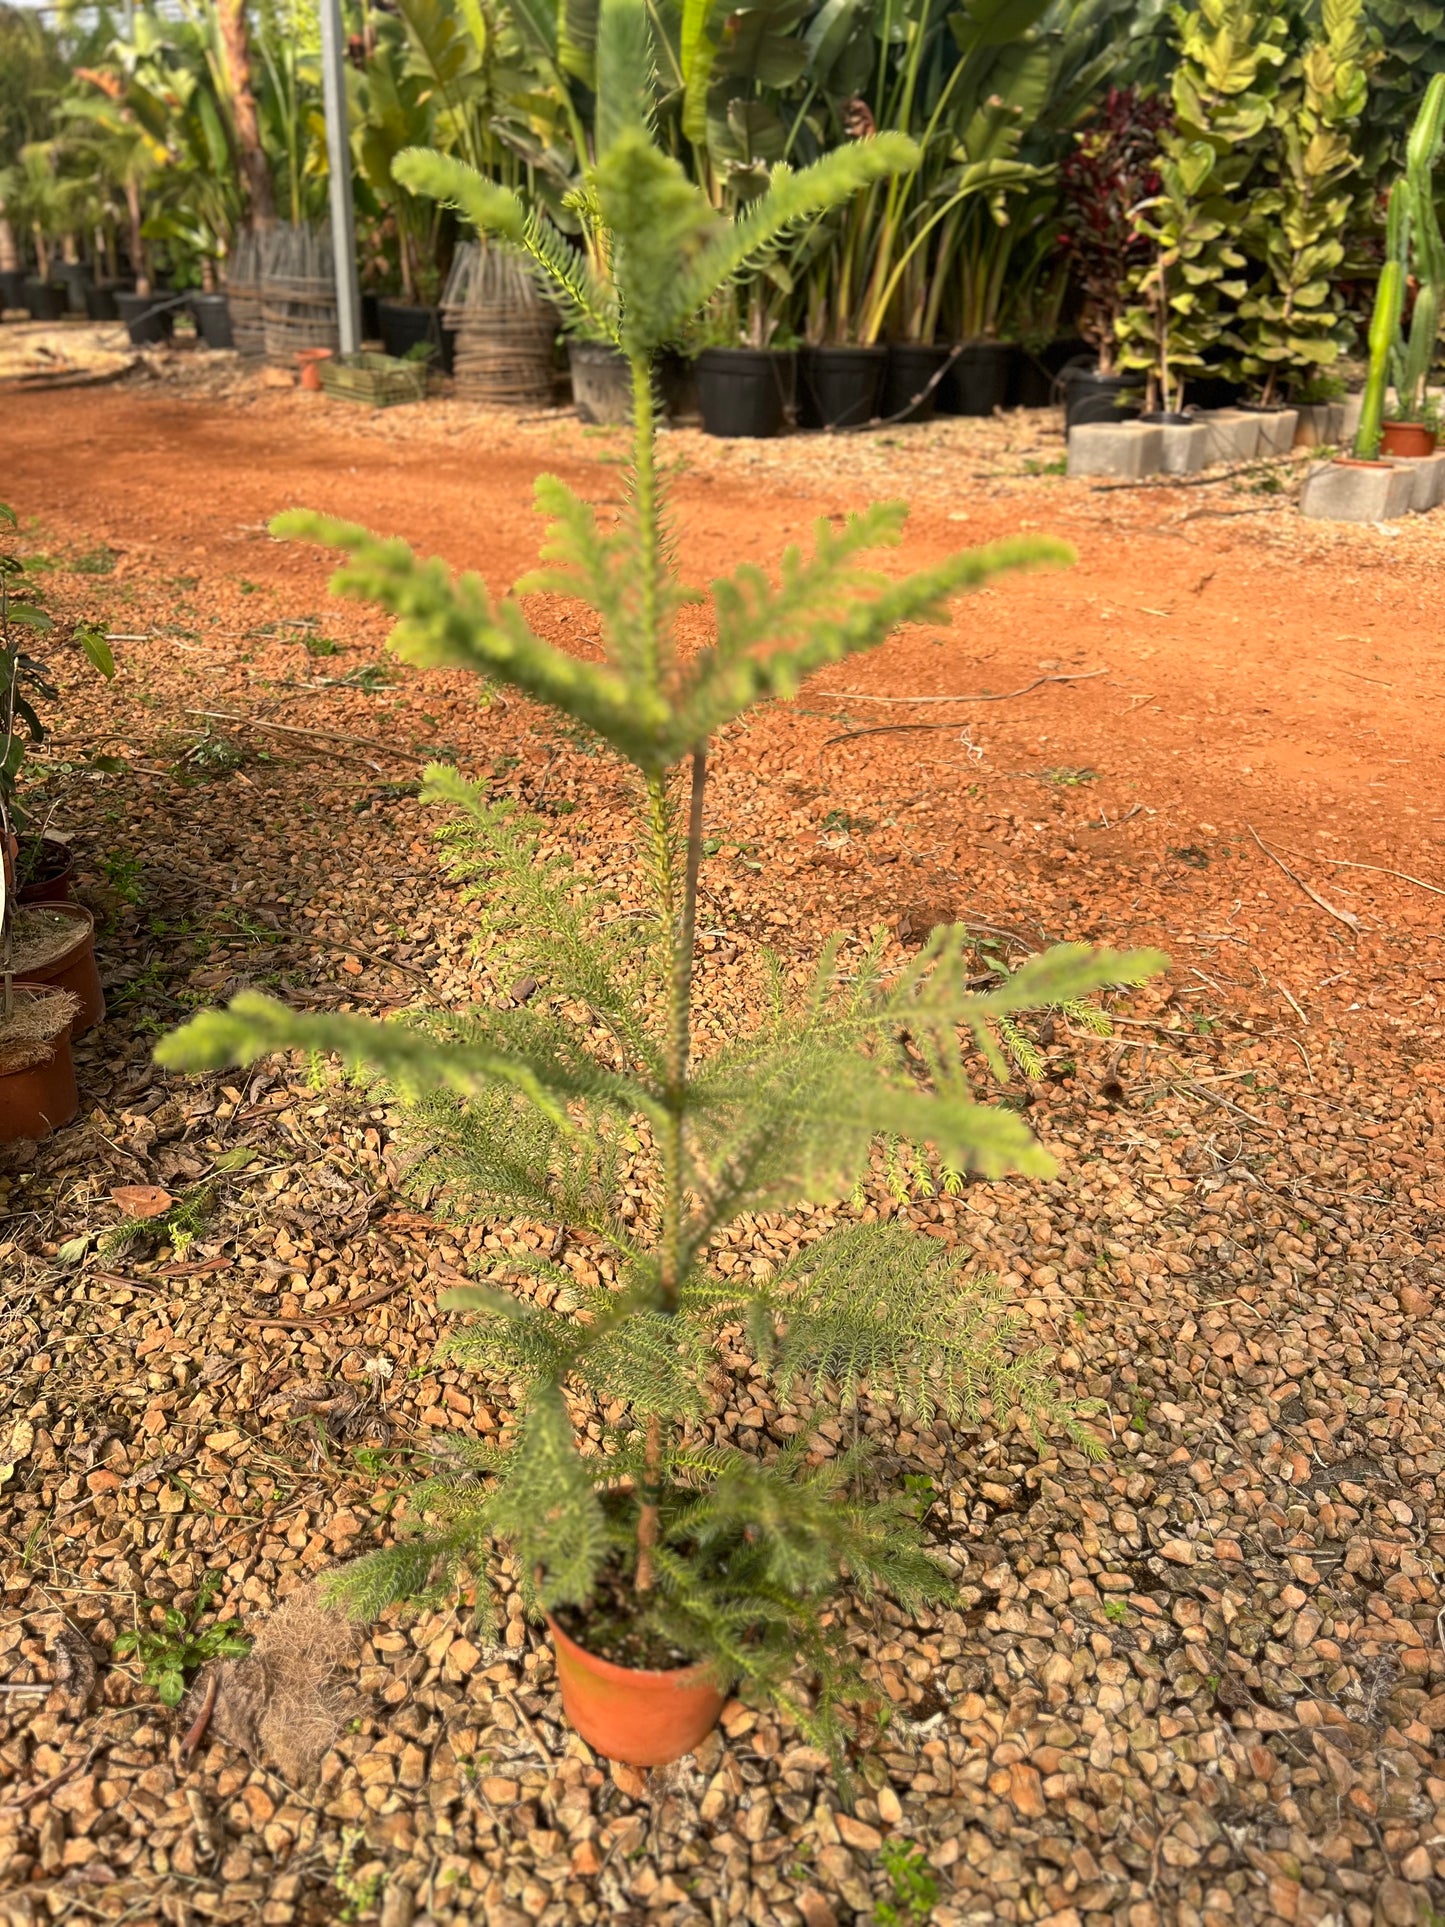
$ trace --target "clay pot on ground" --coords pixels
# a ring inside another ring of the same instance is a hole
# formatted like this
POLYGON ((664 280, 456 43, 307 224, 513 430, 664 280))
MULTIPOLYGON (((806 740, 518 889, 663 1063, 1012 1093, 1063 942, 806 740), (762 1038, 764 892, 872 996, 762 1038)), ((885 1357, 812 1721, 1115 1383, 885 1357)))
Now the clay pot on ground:
POLYGON ((1384 423, 1381 433, 1381 455, 1419 458, 1428 457, 1435 452, 1438 438, 1436 432, 1422 423, 1393 421, 1384 423))
POLYGON ((71 1033, 76 1038, 105 1016, 104 996, 94 955, 94 921, 89 911, 74 903, 43 902, 18 907, 11 926, 12 968, 15 977, 46 984, 71 992, 80 1004, 71 1033))
POLYGON ((548 1616, 565 1715, 581 1737, 602 1757, 641 1767, 666 1764, 693 1750, 717 1723, 725 1700, 706 1663, 666 1671, 634 1670, 590 1653, 548 1616))
POLYGON ((55 837, 28 835, 20 837, 16 869, 16 899, 20 905, 69 901, 74 871, 74 854, 69 845, 55 837))
POLYGON ((80 1104, 70 1048, 71 1027, 78 1008, 74 996, 47 983, 11 981, 8 1017, 0 988, 0 1143, 41 1139, 73 1120, 80 1104))
POLYGON ((333 356, 330 348, 313 346, 296 351, 296 359, 299 369, 299 383, 301 388, 313 392, 322 392, 320 364, 333 356))

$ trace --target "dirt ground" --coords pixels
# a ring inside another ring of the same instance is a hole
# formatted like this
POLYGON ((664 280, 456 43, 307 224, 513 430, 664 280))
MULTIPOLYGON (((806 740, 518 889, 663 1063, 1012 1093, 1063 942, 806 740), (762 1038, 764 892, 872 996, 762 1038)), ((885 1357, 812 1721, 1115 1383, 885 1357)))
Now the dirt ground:
MULTIPOLYGON (((546 814, 556 839, 627 897, 619 774, 520 701, 482 706, 466 678, 384 667, 384 618, 328 599, 323 558, 267 538, 268 516, 300 503, 395 532, 502 587, 536 559, 531 480, 548 468, 600 503, 618 500, 622 437, 551 415, 519 422, 445 400, 376 416, 178 353, 122 385, 0 397, 0 495, 19 511, 54 607, 107 622, 122 672, 106 687, 69 659, 49 775, 99 929, 111 1019, 78 1048, 83 1120, 51 1143, 0 1157, 0 1534, 0 1888, 14 1920, 44 1920, 794 1923, 1423 1927, 1445 1911, 1445 1521, 1441 1378, 1442 844, 1439 612, 1445 517, 1364 530, 1299 523, 1296 467, 1126 490, 1065 481, 1059 427, 1045 414, 749 446, 667 436, 682 565, 699 582, 745 556, 768 566, 817 519, 893 494, 915 505, 900 566, 1024 529, 1067 537, 1075 567, 1009 578, 724 734, 711 801, 701 979, 718 1028, 754 994, 761 945, 805 962, 830 930, 886 925, 900 957, 940 918, 962 918, 1007 958, 1062 937, 1162 944, 1174 958, 1168 982, 1116 1004, 1112 1037, 1042 1036, 1046 1073, 1020 1097, 1063 1170, 1052 1184, 972 1183, 959 1200, 914 1196, 903 1212, 1003 1276, 1073 1392, 1096 1401, 1105 1460, 1029 1446, 1002 1413, 977 1434, 904 1430, 881 1404, 865 1420, 906 1472, 933 1480, 928 1526, 960 1574, 957 1611, 856 1617, 879 1701, 858 1718, 859 1799, 847 1812, 816 1755, 772 1716, 734 1705, 699 1755, 648 1776, 599 1764, 561 1722, 548 1655, 515 1601, 495 1638, 461 1607, 392 1616, 348 1645, 305 1604, 311 1578, 384 1535, 409 1456, 442 1430, 504 1427, 506 1391, 433 1366, 438 1294, 481 1247, 539 1238, 536 1227, 444 1225, 403 1168, 386 1111, 313 1067, 275 1062, 249 1078, 172 1079, 150 1067, 152 1040, 187 1011, 258 983, 301 1003, 374 1009, 502 995, 437 869, 414 779, 434 748, 546 814), (171 1714, 111 1648, 153 1601, 190 1611, 206 1571, 222 1575, 211 1609, 263 1641, 191 1757, 181 1744, 206 1680, 171 1714), (144 1183, 199 1201, 194 1240, 114 1246, 115 1188, 144 1183)), ((806 1424, 827 1454, 833 1420, 744 1384, 717 1423, 754 1446, 806 1424)), ((719 1263, 773 1262, 840 1212, 821 1209, 744 1225, 719 1263)), ((536 626, 585 650, 575 613, 538 598, 536 626)), ((879 1170, 866 1210, 895 1211, 879 1170)))

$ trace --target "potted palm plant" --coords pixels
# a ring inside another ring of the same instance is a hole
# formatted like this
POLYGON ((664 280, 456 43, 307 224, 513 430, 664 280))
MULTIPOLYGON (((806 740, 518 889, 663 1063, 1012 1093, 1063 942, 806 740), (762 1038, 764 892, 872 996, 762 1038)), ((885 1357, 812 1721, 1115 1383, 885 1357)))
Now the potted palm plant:
POLYGON ((346 556, 334 586, 378 600, 401 619, 391 644, 410 661, 475 670, 591 730, 633 771, 648 887, 646 916, 618 918, 537 844, 537 829, 445 768, 430 771, 427 793, 453 810, 455 866, 538 963, 540 999, 395 1022, 298 1012, 254 994, 197 1017, 159 1046, 162 1064, 199 1071, 299 1047, 374 1068, 446 1149, 459 1190, 535 1217, 596 1243, 595 1288, 544 1256, 525 1287, 494 1273, 452 1299, 471 1320, 449 1342, 470 1367, 516 1386, 519 1406, 501 1448, 461 1441, 413 1498, 408 1534, 333 1578, 332 1596, 362 1615, 423 1589, 480 1575, 500 1542, 530 1608, 550 1626, 564 1707, 580 1733, 605 1756, 653 1765, 695 1746, 734 1680, 782 1699, 808 1732, 838 1744, 833 1704, 849 1673, 838 1595, 887 1591, 905 1607, 951 1588, 906 1509, 860 1449, 810 1464, 806 1436, 776 1455, 722 1441, 710 1421, 722 1333, 740 1334, 784 1386, 886 1389, 906 1407, 977 1413, 981 1396, 1045 1419, 1058 1408, 1040 1360, 1001 1343, 997 1299, 905 1228, 858 1224, 811 1245, 775 1280, 722 1274, 709 1257, 737 1213, 848 1192, 882 1131, 935 1156, 940 1174, 1050 1168, 1015 1111, 976 1102, 967 1086, 959 1026, 997 1056, 988 1025, 1014 1011, 1143 977, 1160 959, 1066 947, 1034 960, 988 995, 972 993, 961 932, 942 929, 901 973, 886 970, 882 940, 846 967, 830 944, 809 991, 709 1057, 698 1053, 697 920, 711 736, 757 701, 791 692, 809 672, 867 648, 1003 569, 1067 559, 1062 544, 1021 537, 896 580, 858 568, 859 552, 898 538, 905 510, 891 504, 819 529, 813 555, 789 551, 776 590, 752 564, 713 586, 714 640, 683 651, 675 619, 693 595, 676 575, 657 448, 652 358, 790 228, 915 163, 901 135, 854 142, 796 173, 781 166, 741 217, 722 216, 652 137, 650 13, 643 0, 603 0, 597 34, 598 145, 586 179, 613 272, 606 281, 509 192, 448 157, 417 153, 395 162, 411 190, 443 199, 546 275, 558 303, 625 357, 632 395, 632 464, 615 530, 556 477, 539 480, 547 565, 516 587, 579 599, 601 618, 604 659, 580 660, 533 633, 516 596, 495 604, 476 575, 455 581, 399 543, 308 512, 280 517, 275 533, 325 542, 346 556))

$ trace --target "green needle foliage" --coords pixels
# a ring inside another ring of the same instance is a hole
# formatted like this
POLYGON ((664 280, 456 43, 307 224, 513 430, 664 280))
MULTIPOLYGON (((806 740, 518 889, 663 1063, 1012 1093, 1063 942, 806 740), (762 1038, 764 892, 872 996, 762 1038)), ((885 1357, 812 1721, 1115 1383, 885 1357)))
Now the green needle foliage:
POLYGON ((812 1465, 805 1432, 771 1457, 721 1443, 711 1419, 726 1400, 725 1364, 742 1342, 782 1392, 851 1404, 864 1390, 916 1415, 1061 1417, 1042 1362, 1019 1343, 996 1292, 904 1226, 858 1224, 821 1239, 772 1280, 723 1275, 709 1257, 738 1216, 851 1193, 881 1137, 933 1152, 945 1172, 1050 1174, 1054 1165, 1014 1111, 977 1101, 967 1074, 976 1054, 1005 1075, 998 1028, 1026 1010, 1069 1005, 1158 971, 1162 957, 1060 946, 976 995, 960 928, 940 928, 908 967, 889 972, 881 938, 844 972, 833 942, 801 996, 776 972, 762 1021, 704 1059, 693 1051, 695 922, 710 736, 754 702, 777 695, 1007 569, 1068 560, 1063 544, 1030 537, 955 557, 902 580, 863 567, 861 553, 898 542, 905 510, 890 504, 818 529, 812 554, 790 549, 775 583, 750 564, 711 587, 713 641, 684 655, 674 633, 678 610, 700 597, 679 583, 655 451, 652 357, 730 280, 754 267, 790 227, 912 162, 906 140, 865 139, 796 174, 783 167, 738 219, 720 217, 653 141, 646 119, 651 51, 644 0, 603 0, 597 48, 599 153, 587 179, 606 282, 530 208, 455 162, 418 152, 395 162, 412 191, 444 196, 529 261, 577 325, 614 341, 631 367, 636 429, 626 510, 614 531, 556 478, 536 488, 549 525, 541 570, 516 586, 571 596, 601 617, 603 660, 582 662, 532 632, 516 593, 505 599, 392 541, 308 513, 283 516, 275 527, 343 550, 337 589, 380 600, 398 619, 391 646, 412 662, 470 668, 593 730, 636 771, 647 914, 623 916, 564 861, 541 853, 538 825, 437 766, 423 794, 450 809, 446 859, 539 987, 525 1007, 435 1012, 391 1022, 297 1012, 254 994, 190 1021, 156 1052, 167 1067, 211 1069, 285 1050, 329 1053, 386 1079, 433 1148, 456 1210, 540 1220, 607 1253, 590 1287, 552 1255, 531 1255, 535 1296, 507 1289, 502 1271, 451 1296, 466 1317, 445 1351, 513 1392, 518 1410, 508 1444, 453 1440, 411 1502, 412 1534, 336 1576, 332 1594, 358 1614, 466 1581, 501 1542, 539 1607, 621 1613, 632 1632, 763 1688, 788 1693, 801 1654, 815 1681, 796 1709, 817 1730, 838 1669, 837 1592, 888 1593, 906 1607, 946 1592, 947 1576, 922 1545, 910 1495, 872 1492, 862 1447, 812 1465))

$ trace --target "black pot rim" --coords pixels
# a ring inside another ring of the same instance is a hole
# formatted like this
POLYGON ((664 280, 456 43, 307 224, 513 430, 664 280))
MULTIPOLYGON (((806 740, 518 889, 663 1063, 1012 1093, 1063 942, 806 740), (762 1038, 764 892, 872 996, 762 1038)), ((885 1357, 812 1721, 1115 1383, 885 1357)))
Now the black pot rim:
POLYGON ((1180 411, 1157 411, 1142 412, 1138 419, 1147 425, 1174 425, 1191 426, 1195 425, 1195 417, 1180 411))
POLYGON ((747 361, 771 365, 791 358, 796 351, 770 348, 713 346, 701 350, 696 357, 696 364, 700 369, 704 363, 714 362, 719 358, 724 358, 733 366, 740 366, 747 361))
POLYGON ((887 345, 875 344, 823 344, 806 346, 802 352, 811 357, 821 358, 825 357, 840 361, 863 359, 873 361, 886 357, 889 351, 887 345))

